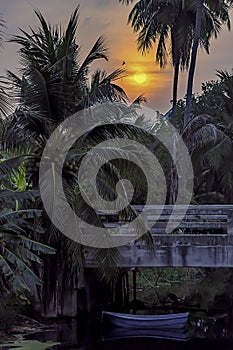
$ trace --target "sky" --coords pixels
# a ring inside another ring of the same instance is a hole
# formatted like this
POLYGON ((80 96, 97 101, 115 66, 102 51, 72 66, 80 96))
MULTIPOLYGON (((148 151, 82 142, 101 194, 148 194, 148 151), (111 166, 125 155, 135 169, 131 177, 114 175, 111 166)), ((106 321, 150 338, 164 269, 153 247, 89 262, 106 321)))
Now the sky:
MULTIPOLYGON (((36 29, 38 22, 34 13, 34 8, 38 8, 52 25, 61 23, 64 28, 72 12, 79 3, 80 7, 79 27, 77 33, 77 42, 82 46, 82 59, 87 54, 99 36, 104 36, 106 44, 109 50, 109 62, 100 60, 92 66, 90 74, 97 68, 103 69, 109 72, 121 67, 123 62, 127 76, 117 81, 124 89, 132 102, 139 95, 144 94, 148 101, 146 106, 165 114, 171 107, 172 85, 172 67, 170 63, 162 71, 155 62, 155 47, 145 57, 138 52, 136 42, 137 36, 127 24, 127 19, 131 6, 124 6, 117 0, 7 0, 0 0, 0 9, 7 26, 7 35, 19 34, 19 28, 29 31, 29 25, 36 29)), ((232 45, 233 33, 223 29, 217 40, 212 39, 209 56, 200 50, 198 57, 194 86, 194 92, 200 92, 202 83, 216 78, 216 69, 222 69, 230 71, 233 67, 233 49, 232 45)), ((1 59, 0 70, 1 75, 8 69, 16 72, 20 67, 19 58, 17 52, 18 46, 13 43, 6 43, 0 55, 1 59)), ((187 79, 187 73, 183 72, 181 76, 179 86, 179 98, 184 98, 187 79)), ((231 16, 233 27, 233 16, 231 16)))

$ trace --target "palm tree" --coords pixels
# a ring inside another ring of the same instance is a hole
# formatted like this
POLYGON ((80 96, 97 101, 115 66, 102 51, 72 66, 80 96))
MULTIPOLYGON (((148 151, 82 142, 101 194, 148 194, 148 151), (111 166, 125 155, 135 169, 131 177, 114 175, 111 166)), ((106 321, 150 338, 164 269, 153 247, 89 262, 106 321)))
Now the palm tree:
MULTIPOLYGON (((154 43, 158 43, 156 54, 156 60, 159 64, 161 68, 166 66, 168 56, 171 55, 174 68, 172 110, 172 123, 175 123, 175 119, 177 99, 177 93, 179 72, 180 68, 183 69, 188 67, 190 50, 192 41, 192 29, 193 13, 185 8, 182 1, 163 1, 149 2, 144 0, 140 0, 135 5, 131 11, 128 18, 128 23, 131 23, 134 32, 138 33, 138 50, 144 53, 152 49, 154 43), (171 53, 168 47, 169 45, 171 48, 171 53)), ((129 4, 129 1, 119 0, 120 2, 129 4)))
MULTIPOLYGON (((176 123, 175 118, 176 114, 178 82, 180 68, 183 69, 188 67, 192 39, 193 17, 193 13, 187 10, 182 1, 150 1, 140 0, 135 5, 131 11, 128 18, 128 23, 131 23, 134 32, 138 33, 138 50, 144 53, 152 49, 153 44, 157 43, 156 60, 159 64, 161 68, 166 66, 168 56, 171 55, 174 69, 172 109, 171 119, 172 125, 176 123), (166 46, 171 46, 171 51, 166 46)), ((171 182, 170 187, 170 203, 174 203, 177 189, 177 176, 174 162, 172 160, 171 167, 171 174, 170 178, 171 182)), ((128 5, 130 1, 119 0, 119 1, 128 5)))
MULTIPOLYGON (((4 149, 17 150, 25 156, 25 163, 28 184, 29 188, 38 189, 38 170, 42 152, 49 137, 56 127, 65 119, 74 113, 88 107, 107 101, 124 102, 128 100, 125 92, 115 83, 125 72, 120 68, 109 74, 97 70, 93 75, 89 85, 88 80, 88 75, 90 64, 97 59, 108 59, 103 39, 99 38, 83 62, 79 62, 80 49, 75 40, 78 17, 78 7, 72 15, 65 31, 61 32, 58 26, 52 27, 48 25, 41 13, 36 11, 37 16, 40 22, 40 28, 29 33, 23 31, 22 36, 16 36, 12 40, 20 45, 20 54, 23 65, 23 74, 21 78, 8 71, 9 80, 13 88, 18 106, 14 113, 2 121, 1 136, 1 144, 4 149)), ((43 226, 47 228, 45 237, 45 241, 57 249, 56 256, 46 258, 44 279, 43 298, 45 302, 45 314, 57 315, 56 302, 60 302, 54 296, 57 292, 65 303, 69 303, 75 294, 73 288, 76 284, 78 271, 78 282, 80 286, 84 263, 84 255, 82 246, 61 235, 44 214, 43 219, 43 226), (63 295, 63 288, 58 289, 58 284, 64 286, 71 285, 69 297, 63 295)), ((119 126, 114 130, 108 130, 95 127, 84 137, 75 143, 67 156, 63 171, 65 191, 72 207, 83 219, 90 220, 98 225, 102 225, 97 213, 81 198, 77 183, 77 177, 76 172, 83 157, 97 141, 115 134, 125 137, 134 132, 137 136, 145 139, 145 131, 138 127, 136 131, 129 127, 124 129, 119 126)), ((99 262, 98 275, 108 281, 118 278, 119 274, 116 264, 119 255, 117 249, 108 249, 94 251, 94 258, 99 262)), ((100 179, 100 187, 104 196, 115 195, 115 181, 120 175, 119 166, 111 163, 100 179), (109 183, 109 172, 111 172, 112 183, 109 183)), ((119 105, 119 115, 129 110, 125 105, 119 105)), ((37 202, 37 208, 42 209, 41 203, 37 202)), ((144 97, 139 97, 136 102, 141 102, 144 97)), ((135 107, 131 105, 130 110, 134 112, 135 107)), ((128 211, 132 216, 132 211, 129 207, 128 211)))
MULTIPOLYGON (((177 94, 179 74, 180 69, 188 69, 193 37, 195 21, 195 11, 183 1, 152 1, 150 2, 143 0, 137 2, 130 13, 128 20, 135 32, 139 32, 138 39, 138 49, 143 52, 148 51, 152 48, 154 43, 158 42, 157 46, 156 57, 157 62, 163 67, 166 65, 168 55, 171 54, 174 69, 173 88, 173 102, 171 118, 171 122, 175 125, 175 120, 177 104, 177 94), (171 46, 171 53, 167 47, 167 46, 171 46)), ((177 186, 177 177, 175 165, 172 161, 171 169, 170 204, 175 202, 177 186)), ((201 34, 200 44, 208 53, 209 41, 209 36, 205 34, 213 31, 213 23, 208 20, 201 34)), ((119 1, 127 4, 130 2, 121 0, 123 1, 119 1)), ((208 19, 208 14, 205 15, 208 19)))
POLYGON ((200 40, 201 34, 201 30, 203 29, 203 25, 208 21, 212 21, 214 25, 213 29, 209 32, 206 33, 208 40, 214 35, 216 39, 221 28, 222 24, 227 24, 228 29, 230 30, 230 24, 229 11, 232 7, 233 1, 231 0, 224 1, 220 0, 198 0, 192 2, 191 7, 196 7, 196 11, 195 30, 194 39, 192 49, 191 59, 189 71, 187 88, 185 113, 184 120, 184 125, 186 125, 190 119, 193 88, 193 83, 196 63, 197 57, 197 52, 200 40), (209 13, 209 17, 205 16, 209 13))
MULTIPOLYGON (((179 0, 175 1, 150 1, 140 0, 135 5, 129 14, 128 21, 135 32, 139 33, 138 38, 138 49, 144 53, 152 49, 153 44, 157 42, 156 60, 163 68, 167 63, 167 57, 171 55, 174 68, 173 91, 172 122, 175 123, 175 119, 177 100, 177 92, 179 73, 180 68, 184 69, 189 67, 191 48, 195 37, 196 44, 197 30, 195 35, 195 29, 196 19, 200 12, 194 5, 195 2, 183 1, 179 0), (171 47, 170 53, 167 46, 171 47)), ((210 39, 214 34, 216 37, 219 30, 219 23, 218 19, 208 7, 204 7, 204 12, 200 19, 201 21, 201 28, 198 37, 198 46, 203 47, 209 54, 209 49, 210 39)), ((120 2, 128 5, 132 0, 119 0, 120 2)), ((225 8, 221 13, 221 18, 227 17, 225 8)))

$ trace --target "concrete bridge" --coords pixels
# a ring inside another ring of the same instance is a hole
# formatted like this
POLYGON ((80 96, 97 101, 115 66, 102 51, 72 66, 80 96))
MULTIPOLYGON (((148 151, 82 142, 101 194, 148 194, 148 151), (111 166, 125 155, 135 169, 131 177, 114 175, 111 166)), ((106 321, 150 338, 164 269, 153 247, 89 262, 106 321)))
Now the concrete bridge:
MULTIPOLYGON (((108 301, 122 302, 129 299, 128 289, 122 286, 126 286, 126 277, 128 268, 135 267, 161 267, 172 266, 183 267, 187 266, 200 267, 233 267, 233 205, 198 205, 189 207, 185 217, 182 216, 183 207, 176 206, 175 213, 172 206, 165 206, 152 228, 151 232, 154 242, 154 250, 148 247, 145 241, 139 239, 119 248, 122 257, 117 261, 119 266, 125 268, 121 278, 116 284, 114 294, 111 288, 103 288, 103 284, 97 280, 93 270, 94 265, 93 261, 93 251, 89 248, 84 248, 84 254, 86 257, 86 268, 84 274, 84 279, 85 289, 79 290, 76 286, 76 282, 73 282, 73 286, 66 286, 63 279, 64 274, 68 272, 64 269, 65 265, 60 264, 55 271, 56 275, 56 289, 49 295, 47 287, 44 291, 42 307, 42 314, 48 317, 67 316, 77 316, 78 310, 87 311, 95 310, 97 304, 101 310, 105 308, 108 301), (172 222, 178 226, 172 233, 166 234, 166 228, 169 222, 172 222)), ((112 212, 101 212, 100 216, 105 227, 118 227, 120 233, 130 236, 133 233, 129 231, 124 232, 124 228, 122 228, 124 223, 121 217, 112 212)), ((152 206, 146 209, 144 217, 149 226, 151 227, 150 223, 155 222, 156 214, 162 210, 158 207, 152 206)), ((133 273, 134 297, 136 301, 136 269, 133 273)), ((143 208, 139 206, 134 209, 140 213, 143 208)), ((41 297, 38 302, 41 303, 41 297)))
MULTIPOLYGON (((233 267, 233 205, 190 205, 184 217, 182 215, 183 206, 177 206, 173 212, 173 206, 165 205, 157 221, 156 216, 161 209, 159 206, 153 206, 147 207, 144 217, 147 221, 149 226, 151 221, 155 223, 150 231, 154 241, 154 249, 152 249, 141 239, 119 248, 121 255, 119 262, 120 267, 164 267, 169 266, 184 267, 188 266, 193 267, 233 267), (177 225, 176 229, 169 234, 165 233, 169 221, 177 225)), ((120 231, 122 223, 120 217, 109 211, 100 212, 105 227, 118 227, 120 231)), ((86 253, 86 267, 94 267, 91 252, 87 248, 86 253)), ((140 213, 143 209, 142 206, 135 206, 135 210, 140 213)), ((129 236, 130 232, 124 234, 129 236)))

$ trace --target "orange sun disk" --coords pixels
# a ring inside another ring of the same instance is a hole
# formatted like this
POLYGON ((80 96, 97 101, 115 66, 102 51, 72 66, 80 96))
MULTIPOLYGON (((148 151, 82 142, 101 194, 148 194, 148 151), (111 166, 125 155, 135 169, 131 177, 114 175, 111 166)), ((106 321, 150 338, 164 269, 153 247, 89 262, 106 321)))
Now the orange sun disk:
POLYGON ((133 76, 133 78, 136 83, 141 84, 145 83, 147 80, 147 74, 142 72, 138 72, 140 73, 135 73, 133 76))

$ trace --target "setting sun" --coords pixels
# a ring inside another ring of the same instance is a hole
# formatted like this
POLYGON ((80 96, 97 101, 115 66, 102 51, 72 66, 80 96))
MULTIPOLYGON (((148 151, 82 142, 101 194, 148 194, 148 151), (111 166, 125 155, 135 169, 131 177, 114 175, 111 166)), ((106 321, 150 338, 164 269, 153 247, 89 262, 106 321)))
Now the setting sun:
POLYGON ((147 74, 145 73, 135 73, 133 77, 136 83, 141 84, 145 82, 146 82, 147 78, 147 74))

